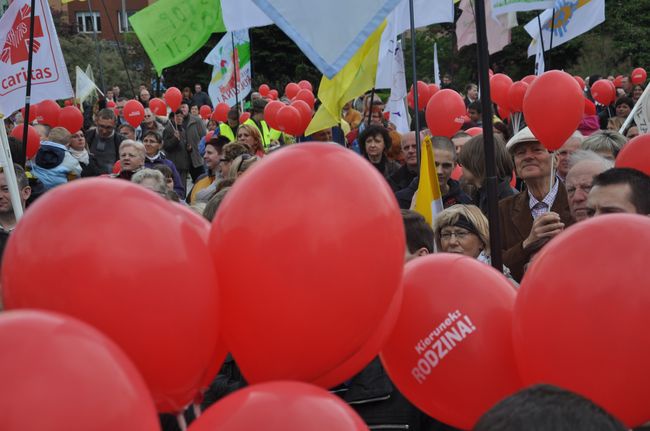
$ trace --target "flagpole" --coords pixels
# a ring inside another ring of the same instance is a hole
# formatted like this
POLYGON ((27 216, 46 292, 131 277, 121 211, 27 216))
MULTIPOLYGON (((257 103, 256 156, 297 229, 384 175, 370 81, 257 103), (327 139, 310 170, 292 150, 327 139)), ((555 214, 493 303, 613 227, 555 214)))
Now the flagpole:
POLYGON ((239 60, 237 55, 236 54, 236 50, 234 38, 234 32, 231 32, 232 51, 234 71, 235 85, 235 90, 236 106, 239 113, 239 97, 237 73, 239 65, 239 60))
POLYGON ((99 69, 101 85, 103 90, 105 91, 107 90, 104 78, 103 67, 101 60, 100 53, 100 48, 97 33, 96 23, 94 19, 94 15, 91 3, 91 0, 88 0, 88 7, 89 11, 93 24, 93 36, 95 44, 96 50, 97 60, 99 69))
POLYGON ((544 61, 545 64, 546 62, 545 55, 544 40, 543 35, 541 21, 541 17, 540 19, 541 14, 538 14, 537 17, 538 26, 539 30, 539 39, 541 44, 542 50, 542 57, 544 61))
POLYGON ((376 89, 374 86, 373 86, 369 100, 368 115, 367 126, 370 126, 373 110, 373 106, 376 89))
POLYGON ((31 90, 31 77, 32 73, 33 57, 34 32, 35 18, 35 0, 31 0, 30 23, 29 35, 28 56, 27 77, 25 99, 25 104, 23 124, 23 143, 22 141, 23 150, 18 161, 21 166, 25 166, 26 162, 27 141, 29 121, 31 90))
POLYGON ((548 68, 544 68, 547 70, 552 70, 551 53, 551 52, 553 45, 554 28, 555 14, 555 8, 553 8, 551 21, 550 28, 551 33, 550 38, 550 42, 548 58, 548 68))
POLYGON ((415 119, 415 136, 417 152, 418 166, 418 173, 420 168, 421 158, 420 126, 419 119, 419 102, 417 85, 416 52, 415 28, 414 17, 414 9, 413 0, 409 0, 410 24, 411 48, 412 71, 414 103, 415 119))
POLYGON ((482 111, 482 121, 486 171, 486 184, 488 200, 488 214, 489 224, 491 265, 502 273, 501 238, 499 222, 497 190, 498 180, 496 173, 496 161, 493 134, 492 111, 490 93, 489 78, 489 56, 488 51, 484 1, 490 0, 475 0, 475 17, 477 40, 479 82, 485 83, 480 88, 482 111))

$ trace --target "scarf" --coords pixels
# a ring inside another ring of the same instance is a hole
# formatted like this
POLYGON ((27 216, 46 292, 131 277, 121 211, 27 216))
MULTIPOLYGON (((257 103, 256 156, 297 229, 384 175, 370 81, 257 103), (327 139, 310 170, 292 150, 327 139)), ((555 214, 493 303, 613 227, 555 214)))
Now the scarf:
POLYGON ((162 159, 162 152, 159 151, 156 155, 152 157, 146 156, 146 158, 149 162, 154 163, 162 159))
POLYGON ((80 151, 69 148, 69 151, 71 155, 81 163, 85 165, 89 165, 89 154, 86 148, 80 151))

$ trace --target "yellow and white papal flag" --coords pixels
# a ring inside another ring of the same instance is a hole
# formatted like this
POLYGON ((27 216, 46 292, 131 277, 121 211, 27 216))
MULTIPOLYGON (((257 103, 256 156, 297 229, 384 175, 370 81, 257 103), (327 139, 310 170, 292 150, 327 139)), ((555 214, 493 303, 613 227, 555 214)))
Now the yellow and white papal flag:
POLYGON ((431 227, 434 217, 443 210, 443 203, 435 165, 435 161, 431 138, 428 135, 421 144, 421 156, 418 188, 414 200, 414 205, 413 209, 424 217, 431 227))

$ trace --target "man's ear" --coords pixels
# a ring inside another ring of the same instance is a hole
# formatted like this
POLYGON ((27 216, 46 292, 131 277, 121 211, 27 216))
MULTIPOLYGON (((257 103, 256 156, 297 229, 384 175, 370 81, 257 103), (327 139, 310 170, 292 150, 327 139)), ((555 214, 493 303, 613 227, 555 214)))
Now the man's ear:
POLYGON ((20 191, 21 200, 23 201, 27 201, 31 195, 31 193, 32 191, 30 186, 27 186, 20 191))
POLYGON ((419 257, 426 256, 426 255, 430 254, 428 250, 424 247, 422 247, 416 251, 415 255, 419 257))

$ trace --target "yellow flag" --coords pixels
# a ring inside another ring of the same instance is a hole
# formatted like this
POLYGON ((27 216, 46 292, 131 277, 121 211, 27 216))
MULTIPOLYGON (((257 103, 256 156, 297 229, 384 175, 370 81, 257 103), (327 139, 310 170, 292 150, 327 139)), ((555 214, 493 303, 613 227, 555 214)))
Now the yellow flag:
POLYGON ((318 98, 322 103, 305 132, 306 136, 338 124, 341 118, 341 112, 344 104, 356 97, 360 96, 374 87, 378 62, 380 39, 386 24, 385 20, 369 37, 350 60, 331 80, 323 76, 318 91, 318 98))
POLYGON ((443 206, 436 168, 431 138, 427 136, 422 143, 421 148, 421 156, 418 189, 416 193, 414 210, 423 216, 430 225, 437 214, 443 210, 443 206))

